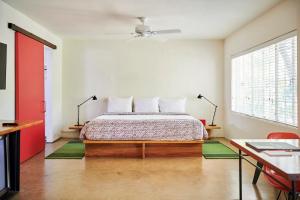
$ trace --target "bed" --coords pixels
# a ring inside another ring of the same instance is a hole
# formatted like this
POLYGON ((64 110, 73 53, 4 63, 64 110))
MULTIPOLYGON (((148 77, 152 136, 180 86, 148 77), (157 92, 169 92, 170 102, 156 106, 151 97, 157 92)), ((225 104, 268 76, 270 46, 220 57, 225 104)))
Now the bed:
POLYGON ((203 139, 207 137, 207 133, 205 128, 199 120, 187 114, 179 113, 135 113, 105 113, 92 120, 83 127, 80 134, 80 138, 84 140, 85 146, 85 152, 86 156, 100 156, 105 157, 109 156, 128 157, 143 157, 141 158, 159 156, 202 156, 202 147, 203 139))

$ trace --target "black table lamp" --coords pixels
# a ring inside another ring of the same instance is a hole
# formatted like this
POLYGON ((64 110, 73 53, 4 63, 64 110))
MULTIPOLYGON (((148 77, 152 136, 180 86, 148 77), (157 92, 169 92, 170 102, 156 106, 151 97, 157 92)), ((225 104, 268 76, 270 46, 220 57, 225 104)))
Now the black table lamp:
POLYGON ((92 99, 93 100, 97 100, 97 98, 95 95, 88 98, 88 99, 81 103, 82 104, 77 105, 77 110, 78 114, 77 123, 75 126, 81 126, 79 120, 80 106, 87 102, 88 101, 92 99))
POLYGON ((216 126, 216 124, 214 124, 214 120, 216 112, 218 106, 210 101, 210 100, 203 96, 204 95, 199 94, 197 98, 202 99, 203 98, 215 107, 215 108, 212 120, 211 124, 208 126, 216 126))

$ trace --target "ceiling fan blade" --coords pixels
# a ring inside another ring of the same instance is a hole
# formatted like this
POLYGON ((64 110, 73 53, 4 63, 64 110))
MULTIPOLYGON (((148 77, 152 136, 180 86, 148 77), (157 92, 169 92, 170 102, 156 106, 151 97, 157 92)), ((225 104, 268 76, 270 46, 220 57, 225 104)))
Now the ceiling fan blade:
POLYGON ((133 33, 118 33, 110 32, 106 32, 102 34, 106 35, 117 36, 130 35, 133 33))
POLYGON ((154 33, 152 34, 168 34, 177 33, 181 33, 181 30, 179 29, 168 29, 166 30, 151 31, 154 33))
POLYGON ((131 23, 135 22, 135 16, 130 15, 122 14, 115 12, 109 12, 111 13, 107 13, 107 16, 114 20, 115 20, 125 23, 131 23))

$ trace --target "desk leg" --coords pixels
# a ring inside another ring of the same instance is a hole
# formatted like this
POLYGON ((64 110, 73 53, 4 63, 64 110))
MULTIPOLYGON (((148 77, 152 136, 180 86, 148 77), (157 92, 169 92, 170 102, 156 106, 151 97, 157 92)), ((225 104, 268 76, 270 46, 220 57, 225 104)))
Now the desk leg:
POLYGON ((257 165, 253 179, 252 184, 256 184, 261 173, 261 169, 263 168, 263 164, 258 162, 257 161, 257 165))
POLYGON ((241 150, 239 150, 239 199, 242 200, 242 157, 241 150))
POLYGON ((15 133, 9 135, 8 137, 9 143, 8 141, 9 149, 9 183, 10 191, 19 191, 20 177, 20 131, 16 131, 15 133))
POLYGON ((288 200, 297 200, 297 198, 298 198, 296 189, 297 187, 297 183, 294 181, 292 181, 292 188, 288 195, 288 200))

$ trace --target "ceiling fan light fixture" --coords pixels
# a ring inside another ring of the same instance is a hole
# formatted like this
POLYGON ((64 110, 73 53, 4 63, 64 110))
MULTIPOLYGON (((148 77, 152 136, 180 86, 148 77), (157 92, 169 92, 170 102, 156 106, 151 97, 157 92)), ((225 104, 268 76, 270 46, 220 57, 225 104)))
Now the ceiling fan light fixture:
POLYGON ((151 27, 145 24, 148 18, 144 17, 137 17, 137 19, 143 24, 139 24, 135 26, 135 30, 134 33, 130 33, 136 38, 139 38, 155 36, 163 34, 168 34, 181 33, 181 30, 179 29, 168 29, 158 30, 152 31, 151 27))

